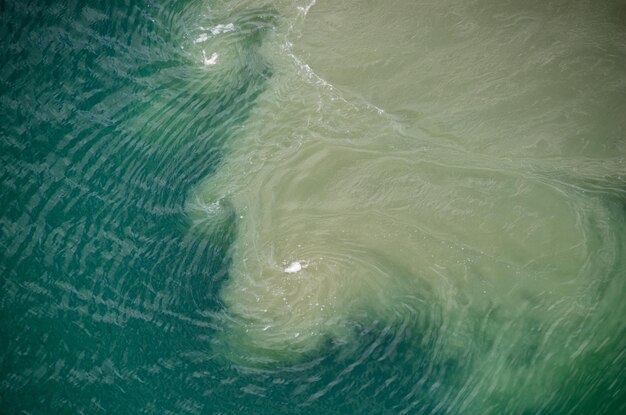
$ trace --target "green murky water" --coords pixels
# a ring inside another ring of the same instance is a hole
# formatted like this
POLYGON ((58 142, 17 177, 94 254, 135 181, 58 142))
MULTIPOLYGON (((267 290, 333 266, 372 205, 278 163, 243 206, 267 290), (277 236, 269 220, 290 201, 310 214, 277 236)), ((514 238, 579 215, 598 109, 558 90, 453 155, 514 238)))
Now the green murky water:
POLYGON ((0 108, 1 182, 0 413, 180 413, 611 414, 626 410, 626 121, 626 5, 621 1, 456 1, 205 0, 201 1, 78 3, 0 2, 0 108))

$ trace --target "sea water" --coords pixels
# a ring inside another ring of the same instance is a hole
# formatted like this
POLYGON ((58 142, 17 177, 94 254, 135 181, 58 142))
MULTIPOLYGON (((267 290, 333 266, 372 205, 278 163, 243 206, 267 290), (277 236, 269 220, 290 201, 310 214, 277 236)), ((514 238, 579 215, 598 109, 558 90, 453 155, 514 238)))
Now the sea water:
POLYGON ((548 1, 270 0, 40 4, 2 2, 1 79, 2 262, 0 411, 8 413, 400 413, 497 414, 618 413, 626 409, 625 255, 626 215, 626 8, 622 1, 548 1))

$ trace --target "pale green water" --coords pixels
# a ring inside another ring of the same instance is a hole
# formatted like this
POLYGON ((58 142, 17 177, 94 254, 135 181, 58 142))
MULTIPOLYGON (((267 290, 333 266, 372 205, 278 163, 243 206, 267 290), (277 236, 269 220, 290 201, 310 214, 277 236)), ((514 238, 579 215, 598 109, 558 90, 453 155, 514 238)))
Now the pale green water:
POLYGON ((2 157, 2 263, 0 413, 284 413, 611 414, 626 411, 626 243, 626 4, 621 1, 360 1, 239 0, 44 6, 2 3, 2 157))
POLYGON ((623 345, 623 324, 608 317, 624 314, 620 296, 611 297, 606 290, 623 292, 624 220, 623 193, 626 145, 621 135, 624 131, 624 56, 606 54, 607 48, 617 51, 625 37, 602 32, 610 27, 608 11, 577 5, 458 3, 430 5, 411 1, 373 2, 319 2, 311 3, 277 29, 263 49, 276 73, 240 137, 234 140, 224 166, 192 195, 190 209, 194 220, 205 225, 231 207, 241 215, 230 278, 221 294, 230 320, 218 347, 237 362, 296 361, 320 349, 329 340, 349 344, 354 341, 354 326, 371 321, 419 321, 415 337, 427 336, 436 324, 438 359, 471 360, 457 387, 467 388, 468 400, 457 404, 465 411, 479 414, 505 401, 513 408, 535 410, 566 390, 568 373, 591 369, 589 361, 604 349, 623 345))

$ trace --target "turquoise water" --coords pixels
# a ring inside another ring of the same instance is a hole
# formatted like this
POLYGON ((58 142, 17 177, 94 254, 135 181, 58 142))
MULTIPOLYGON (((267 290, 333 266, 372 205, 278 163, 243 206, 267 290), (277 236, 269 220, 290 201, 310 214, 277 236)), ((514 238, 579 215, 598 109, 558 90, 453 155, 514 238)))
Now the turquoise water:
POLYGON ((0 248, 0 413, 203 413, 612 414, 626 412, 626 168, 626 6, 621 1, 472 2, 350 1, 126 1, 105 2, 0 2, 0 248))

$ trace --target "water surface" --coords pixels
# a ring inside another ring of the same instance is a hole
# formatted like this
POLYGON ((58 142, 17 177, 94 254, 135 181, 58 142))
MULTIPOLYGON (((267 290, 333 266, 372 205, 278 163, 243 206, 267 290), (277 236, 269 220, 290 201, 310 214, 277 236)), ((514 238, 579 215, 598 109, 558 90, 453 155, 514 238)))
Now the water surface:
POLYGON ((626 9, 622 1, 422 1, 240 0, 42 4, 1 3, 1 226, 2 262, 0 407, 3 413, 512 413, 618 413, 626 409, 625 255, 626 213, 626 77, 626 9))

